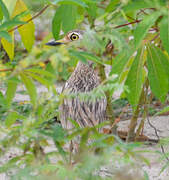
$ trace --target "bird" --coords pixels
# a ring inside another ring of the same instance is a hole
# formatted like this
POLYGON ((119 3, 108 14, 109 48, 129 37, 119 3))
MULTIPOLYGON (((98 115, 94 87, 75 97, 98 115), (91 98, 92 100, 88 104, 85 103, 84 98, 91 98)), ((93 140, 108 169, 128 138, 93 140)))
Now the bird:
MULTIPOLYGON (((76 121, 81 128, 86 127, 92 127, 97 125, 105 121, 106 121, 106 108, 107 104, 106 99, 105 97, 97 99, 94 101, 85 101, 81 100, 77 95, 77 97, 69 98, 64 98, 62 103, 59 108, 61 125, 65 129, 70 129, 74 128, 74 126, 70 120, 70 119, 76 121)), ((66 93, 70 94, 81 93, 87 93, 98 87, 100 84, 100 78, 97 71, 93 68, 93 62, 88 60, 87 59, 87 63, 83 63, 82 61, 79 61, 76 66, 74 71, 66 82, 64 86, 63 85, 62 93, 66 92, 66 93)), ((63 39, 57 41, 55 40, 49 42, 45 45, 53 46, 56 46, 64 44, 65 45, 75 42, 80 41, 84 38, 84 31, 80 30, 72 30, 67 33, 63 38, 63 39)))

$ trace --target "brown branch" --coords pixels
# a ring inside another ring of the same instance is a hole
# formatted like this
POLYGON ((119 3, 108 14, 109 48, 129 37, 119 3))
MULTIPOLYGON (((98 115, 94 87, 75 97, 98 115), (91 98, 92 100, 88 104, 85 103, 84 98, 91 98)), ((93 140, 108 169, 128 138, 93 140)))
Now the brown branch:
POLYGON ((15 68, 11 68, 7 69, 1 69, 0 72, 1 72, 13 71, 13 69, 15 68))
MULTIPOLYGON (((26 21, 28 23, 42 14, 49 6, 50 5, 46 5, 43 9, 32 17, 26 21)), ((9 30, 8 32, 11 32, 16 30, 24 25, 25 24, 20 24, 22 25, 19 25, 9 30)))
POLYGON ((114 29, 120 28, 126 26, 137 23, 141 22, 143 20, 135 20, 135 21, 128 23, 120 25, 114 27, 114 29))
MULTIPOLYGON (((49 63, 51 61, 47 60, 44 60, 46 61, 41 61, 35 64, 32 64, 25 68, 23 69, 28 69, 33 67, 40 66, 39 63, 44 63, 45 65, 49 63)), ((0 72, 3 72, 12 71, 16 68, 11 68, 7 69, 0 69, 0 72)))
MULTIPOLYGON (((158 138, 158 142, 160 142, 160 136, 159 136, 156 128, 150 121, 148 115, 147 118, 148 123, 150 126, 151 127, 154 129, 156 137, 158 138)), ((161 143, 160 148, 161 146, 161 150, 166 160, 169 162, 169 158, 165 151, 164 147, 161 143)))
POLYGON ((151 42, 152 42, 156 39, 157 39, 160 34, 159 33, 155 35, 150 41, 151 42))

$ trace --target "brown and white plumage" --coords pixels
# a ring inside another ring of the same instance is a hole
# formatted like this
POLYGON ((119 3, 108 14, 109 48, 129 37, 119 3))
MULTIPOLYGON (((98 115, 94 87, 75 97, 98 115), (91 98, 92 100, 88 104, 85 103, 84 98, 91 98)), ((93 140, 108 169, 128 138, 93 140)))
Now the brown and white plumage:
MULTIPOLYGON (((81 126, 79 127, 83 127, 90 126, 88 127, 94 126, 104 121, 105 121, 106 113, 106 99, 103 97, 101 100, 100 98, 95 100, 94 102, 90 101, 82 101, 77 97, 75 98, 66 98, 64 99, 62 104, 59 108, 60 116, 60 120, 63 127, 64 128, 69 129, 73 128, 73 126, 70 120, 74 120, 81 126)), ((100 84, 100 80, 98 75, 96 71, 94 70, 92 66, 92 62, 88 61, 87 65, 79 61, 74 71, 70 77, 65 84, 64 88, 63 88, 62 92, 71 93, 83 93, 92 91, 95 88, 100 84)), ((52 45, 56 44, 56 45, 64 43, 68 43, 77 40, 82 39, 83 35, 83 31, 76 30, 70 32, 64 37, 62 41, 51 42, 47 44, 52 45)))

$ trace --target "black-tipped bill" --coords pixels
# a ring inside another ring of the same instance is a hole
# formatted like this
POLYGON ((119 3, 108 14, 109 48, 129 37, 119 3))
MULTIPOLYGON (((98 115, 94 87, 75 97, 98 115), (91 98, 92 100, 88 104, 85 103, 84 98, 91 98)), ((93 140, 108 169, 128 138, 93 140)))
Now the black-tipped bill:
POLYGON ((62 42, 52 41, 49 42, 44 45, 52 46, 55 46, 63 44, 62 42))

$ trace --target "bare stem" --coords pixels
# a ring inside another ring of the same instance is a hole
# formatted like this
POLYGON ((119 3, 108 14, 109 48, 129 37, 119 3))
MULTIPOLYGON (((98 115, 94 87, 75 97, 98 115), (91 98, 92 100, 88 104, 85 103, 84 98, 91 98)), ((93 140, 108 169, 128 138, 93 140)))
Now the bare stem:
POLYGON ((142 105, 142 101, 145 95, 144 92, 144 86, 143 86, 139 101, 137 105, 136 110, 135 110, 131 120, 130 122, 128 134, 127 138, 127 142, 129 142, 134 141, 135 137, 135 129, 137 125, 137 121, 140 110, 140 106, 142 105))
POLYGON ((141 22, 143 20, 135 20, 135 21, 124 24, 119 25, 114 27, 114 29, 120 28, 126 26, 137 23, 141 22))
MULTIPOLYGON (((111 128, 113 134, 116 134, 117 130, 116 132, 117 127, 115 123, 114 113, 112 109, 112 97, 109 92, 110 91, 105 91, 106 98, 107 102, 106 113, 106 117, 108 118, 108 122, 109 121, 112 128, 112 130, 111 128), (112 126, 113 124, 115 125, 113 126, 112 126)), ((103 82, 107 79, 106 76, 104 68, 104 65, 98 64, 99 74, 99 76, 101 80, 101 82, 103 82)))

